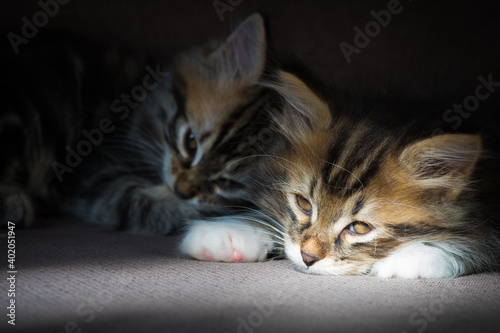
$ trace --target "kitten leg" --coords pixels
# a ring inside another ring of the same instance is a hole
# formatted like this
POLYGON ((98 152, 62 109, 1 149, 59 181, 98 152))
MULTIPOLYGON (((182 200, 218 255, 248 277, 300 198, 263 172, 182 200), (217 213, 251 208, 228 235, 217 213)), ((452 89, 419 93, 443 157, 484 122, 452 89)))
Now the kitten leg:
POLYGON ((411 279, 422 278, 446 278, 458 276, 463 272, 464 268, 462 264, 454 257, 440 248, 424 243, 416 243, 404 247, 395 251, 387 257, 376 262, 371 271, 370 275, 378 277, 388 278, 395 277, 411 279))
POLYGON ((228 216, 219 218, 216 220, 202 220, 192 221, 189 226, 186 234, 180 246, 181 251, 199 260, 231 262, 252 262, 265 260, 269 252, 272 250, 274 242, 270 234, 266 230, 247 221, 238 216, 228 216))
POLYGON ((168 234, 180 227, 186 221, 190 218, 196 218, 200 216, 195 206, 191 202, 178 199, 170 188, 164 185, 141 188, 137 188, 124 200, 129 202, 128 207, 117 207, 122 213, 126 212, 126 229, 134 233, 157 234, 163 235, 168 234))
POLYGON ((160 186, 148 185, 146 180, 117 177, 116 179, 100 186, 100 191, 94 195, 86 194, 84 198, 79 198, 65 210, 70 214, 75 215, 79 218, 102 225, 141 234, 152 234, 163 235, 171 232, 180 226, 182 222, 190 218, 197 218, 198 214, 193 204, 178 199, 167 186, 160 186))
POLYGON ((20 226, 26 227, 32 225, 34 218, 34 209, 32 201, 28 194, 20 188, 13 186, 0 186, 0 224, 7 227, 8 221, 15 222, 17 226, 22 227, 20 226))

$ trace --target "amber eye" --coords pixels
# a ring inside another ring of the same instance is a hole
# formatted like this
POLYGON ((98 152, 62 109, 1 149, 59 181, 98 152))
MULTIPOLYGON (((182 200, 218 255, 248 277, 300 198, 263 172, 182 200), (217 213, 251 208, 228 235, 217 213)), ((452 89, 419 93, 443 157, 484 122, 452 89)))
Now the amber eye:
POLYGON ((302 196, 298 194, 296 194, 296 203, 297 205, 305 214, 310 215, 312 214, 312 206, 310 202, 302 196))
POLYGON ((184 137, 183 142, 184 148, 189 157, 192 159, 196 153, 197 149, 197 143, 194 135, 191 130, 192 129, 188 129, 185 134, 184 137))
POLYGON ((353 233, 363 235, 361 234, 365 234, 369 232, 373 229, 370 225, 364 222, 361 222, 357 221, 352 223, 348 226, 348 230, 352 232, 353 233))

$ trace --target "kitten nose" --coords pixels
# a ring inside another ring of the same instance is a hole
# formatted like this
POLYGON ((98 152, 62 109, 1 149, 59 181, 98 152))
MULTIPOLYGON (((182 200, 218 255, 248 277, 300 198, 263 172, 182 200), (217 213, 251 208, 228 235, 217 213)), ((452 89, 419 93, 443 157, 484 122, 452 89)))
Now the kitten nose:
POLYGON ((177 180, 174 186, 174 191, 177 197, 184 200, 193 198, 195 196, 196 192, 196 186, 195 186, 188 181, 183 181, 177 180))
POLYGON ((301 251, 301 255, 304 263, 309 267, 319 260, 319 258, 312 256, 308 254, 303 251, 301 251))

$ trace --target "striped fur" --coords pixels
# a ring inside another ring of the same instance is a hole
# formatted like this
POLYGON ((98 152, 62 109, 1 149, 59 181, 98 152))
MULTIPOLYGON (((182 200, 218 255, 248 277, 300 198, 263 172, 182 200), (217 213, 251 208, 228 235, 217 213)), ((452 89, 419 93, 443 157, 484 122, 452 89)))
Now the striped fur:
MULTIPOLYGON (((270 150, 268 159, 264 160, 262 183, 268 185, 255 189, 260 208, 272 220, 280 222, 287 230, 282 234, 285 253, 299 270, 309 273, 338 275, 369 274, 382 277, 426 278, 439 278, 500 269, 500 223, 496 209, 499 203, 488 199, 499 197, 487 191, 492 185, 493 178, 483 178, 487 174, 482 139, 478 134, 447 134, 431 137, 433 118, 427 118, 425 110, 410 110, 399 118, 396 112, 389 113, 388 102, 371 102, 366 105, 337 100, 328 104, 293 74, 281 71, 265 85, 272 88, 283 96, 282 110, 272 111, 276 130, 288 144, 286 148, 270 150), (303 210, 304 199, 311 203, 303 210), (359 117, 359 109, 364 109, 364 117, 359 117)), ((493 164, 490 158, 490 171, 498 170, 498 160, 493 164)), ((429 110, 429 116, 437 110, 429 110)))

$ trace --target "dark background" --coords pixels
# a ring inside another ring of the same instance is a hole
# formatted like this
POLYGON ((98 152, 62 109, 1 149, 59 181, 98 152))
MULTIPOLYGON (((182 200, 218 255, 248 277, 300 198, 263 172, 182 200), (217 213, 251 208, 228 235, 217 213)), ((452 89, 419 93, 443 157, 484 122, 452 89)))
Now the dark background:
MULTIPOLYGON (((365 23, 374 20, 369 11, 387 9, 388 1, 288 1, 234 0, 238 5, 232 6, 228 0, 219 0, 233 7, 232 11, 226 11, 221 20, 215 9, 213 0, 197 1, 171 0, 73 0, 61 6, 59 12, 41 31, 45 32, 60 29, 76 33, 105 42, 123 42, 133 47, 171 53, 211 38, 224 36, 248 15, 256 11, 263 13, 267 18, 271 48, 278 62, 285 61, 292 54, 296 55, 324 80, 348 89, 362 85, 385 91, 394 87, 423 91, 447 84, 467 95, 456 99, 460 103, 464 97, 474 92, 478 76, 499 72, 500 50, 500 25, 498 21, 500 12, 496 1, 449 1, 401 0, 402 12, 393 16, 390 23, 358 54, 353 54, 351 63, 347 64, 339 46, 342 41, 352 45, 355 34, 353 27, 357 26, 364 30, 365 23)), ((31 22, 33 16, 40 8, 36 0, 15 0, 6 4, 0 15, 0 31, 4 31, 3 43, 9 44, 6 34, 10 32, 21 34, 22 23, 21 18, 25 15, 31 22)), ((20 45, 20 51, 30 46, 20 45)))

